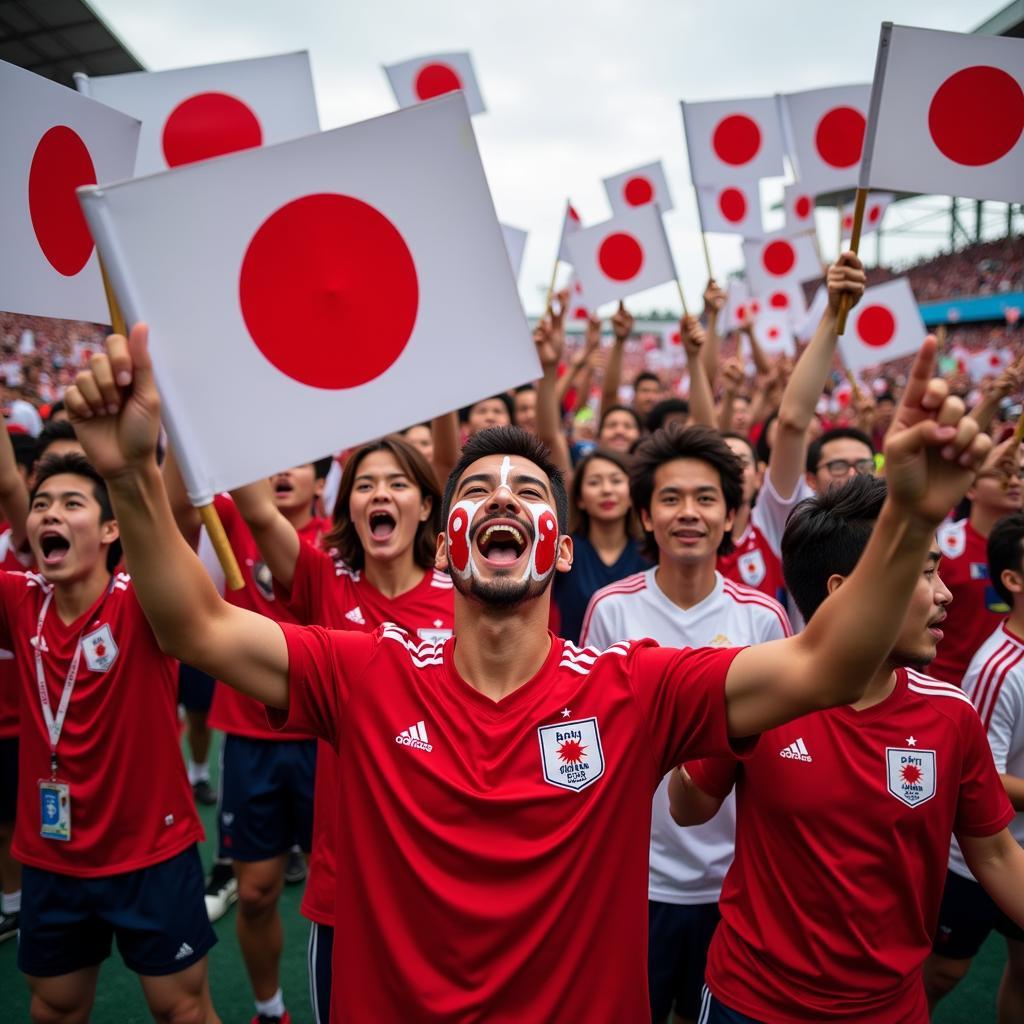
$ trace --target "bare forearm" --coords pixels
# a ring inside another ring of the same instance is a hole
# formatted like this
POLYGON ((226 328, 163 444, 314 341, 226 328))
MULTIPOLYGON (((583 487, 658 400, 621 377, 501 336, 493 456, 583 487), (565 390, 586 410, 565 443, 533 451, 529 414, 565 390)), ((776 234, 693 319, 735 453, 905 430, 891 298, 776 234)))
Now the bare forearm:
POLYGON ((556 372, 553 368, 546 371, 537 383, 537 429, 539 438, 549 449, 553 459, 563 474, 569 474, 572 470, 565 436, 561 426, 560 407, 557 395, 556 372))
POLYGON ((604 372, 602 387, 601 406, 600 413, 602 416, 607 409, 618 403, 618 394, 621 380, 625 341, 616 339, 610 349, 604 372))
POLYGON ((1024 810, 1024 779, 1008 774, 1002 774, 1000 777, 1008 797, 1015 810, 1020 811, 1024 810))
POLYGON ((705 374, 713 387, 719 371, 721 339, 717 329, 718 316, 714 313, 709 313, 707 317, 706 338, 701 354, 701 361, 705 374))
POLYGON ((433 467, 439 487, 443 491, 449 476, 459 458, 459 434, 458 415, 455 411, 434 418, 431 424, 433 449, 433 467))
POLYGON ((982 839, 960 837, 960 844, 966 861, 974 876, 1000 908, 1019 926, 1024 927, 1024 850, 1005 829, 995 836, 982 839))
POLYGON ((734 391, 726 390, 723 394, 718 416, 718 428, 720 432, 725 433, 732 430, 732 425, 734 406, 736 396, 734 391))
POLYGON ((250 530, 263 558, 273 577, 287 589, 291 588, 300 550, 300 538, 294 527, 275 505, 269 481, 262 480, 231 492, 237 507, 250 530))
MULTIPOLYGON (((767 374, 770 370, 770 364, 764 351, 757 339, 754 331, 751 329, 741 331, 741 338, 745 335, 748 339, 751 350, 751 357, 758 374, 767 374)), ((737 349, 738 354, 742 359, 742 346, 738 344, 737 349)))
POLYGON ((177 528, 190 546, 195 548, 198 543, 201 525, 198 511, 191 505, 173 446, 168 445, 162 469, 163 479, 167 496, 177 528))
POLYGON ((690 412, 690 418, 692 423, 715 428, 714 404, 709 379, 704 367, 700 352, 692 355, 688 353, 688 366, 690 373, 690 394, 689 398, 690 412))
POLYGON ((785 423, 796 429, 805 430, 809 426, 828 377, 836 349, 837 340, 835 316, 828 310, 817 327, 811 342, 797 361, 784 390, 779 412, 780 424, 785 423))

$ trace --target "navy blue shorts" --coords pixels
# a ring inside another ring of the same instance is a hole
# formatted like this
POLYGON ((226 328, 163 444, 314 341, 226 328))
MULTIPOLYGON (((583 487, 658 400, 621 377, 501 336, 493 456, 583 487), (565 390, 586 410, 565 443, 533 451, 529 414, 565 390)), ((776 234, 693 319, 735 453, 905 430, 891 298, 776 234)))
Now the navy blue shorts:
POLYGON ((222 748, 219 821, 219 853, 222 858, 248 862, 267 860, 285 853, 297 843, 307 853, 311 848, 316 747, 316 740, 259 740, 227 734, 222 748))
POLYGON ((211 706, 214 691, 215 681, 213 677, 197 669, 182 663, 179 667, 178 701, 187 711, 198 712, 208 712, 211 706))
POLYGON ((952 871, 948 871, 932 950, 938 955, 952 959, 969 959, 974 957, 993 929, 1008 939, 1024 943, 1024 931, 999 908, 981 885, 952 871))
POLYGON ((697 1018, 697 1024, 761 1024, 763 1023, 726 1006, 711 994, 710 990, 704 987, 701 995, 700 1012, 697 1018))
POLYGON ((25 974, 40 977, 59 976, 99 964, 110 956, 114 936, 124 963, 132 971, 143 976, 163 976, 180 972, 202 959, 217 941, 205 909, 203 870, 195 844, 170 859, 140 870, 98 878, 78 878, 28 866, 23 866, 18 967, 25 974))
POLYGON ((18 765, 19 741, 17 737, 5 739, 0 739, 0 823, 11 823, 15 821, 16 815, 18 780, 18 765))
POLYGON ((332 964, 334 933, 333 927, 312 922, 311 926, 308 949, 308 972, 310 984, 310 994, 313 1016, 315 1024, 329 1024, 332 980, 332 964))
POLYGON ((680 905, 649 901, 648 971, 649 993, 653 1020, 664 1020, 674 1008, 679 1016, 692 1020, 697 1017, 704 980, 708 948, 720 917, 717 903, 694 905, 680 905))

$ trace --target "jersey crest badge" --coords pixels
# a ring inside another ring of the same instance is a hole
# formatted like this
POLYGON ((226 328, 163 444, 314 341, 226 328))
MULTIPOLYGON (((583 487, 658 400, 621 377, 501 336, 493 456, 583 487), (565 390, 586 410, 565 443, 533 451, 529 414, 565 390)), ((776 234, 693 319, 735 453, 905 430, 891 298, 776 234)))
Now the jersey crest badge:
POLYGON ((966 532, 965 525, 963 520, 939 529, 938 534, 938 544, 943 557, 950 558, 958 558, 964 553, 966 546, 966 532))
POLYGON ((103 672, 110 668, 118 656, 118 647, 114 639, 109 625, 105 624, 82 637, 82 652, 87 666, 91 672, 103 672))
POLYGON ((760 550, 755 549, 740 556, 738 560, 738 568, 743 581, 749 586, 756 587, 763 581, 766 575, 766 569, 763 554, 760 550))
POLYGON ((915 807, 928 801, 936 794, 936 751, 913 748, 886 748, 887 774, 887 786, 890 793, 899 800, 908 806, 915 807))
POLYGON ((252 564, 252 573, 253 579, 258 591, 267 601, 271 601, 275 600, 273 581, 272 573, 267 565, 262 561, 258 561, 252 564))
POLYGON ((448 629, 438 628, 421 628, 417 630, 417 634, 420 638, 428 643, 433 644, 441 643, 452 635, 452 631, 448 629))
POLYGON ((597 719, 593 717, 576 721, 569 721, 550 726, 540 727, 538 731, 544 780, 554 786, 578 792, 597 780, 603 775, 605 766, 597 719))

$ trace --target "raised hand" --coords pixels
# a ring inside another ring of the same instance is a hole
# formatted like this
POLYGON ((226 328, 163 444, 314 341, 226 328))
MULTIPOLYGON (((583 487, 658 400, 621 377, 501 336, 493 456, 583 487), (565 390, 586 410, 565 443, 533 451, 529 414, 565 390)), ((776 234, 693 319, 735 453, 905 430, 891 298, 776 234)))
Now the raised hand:
POLYGON ((593 353, 600 348, 601 340, 601 319, 592 313, 588 317, 587 323, 584 336, 584 352, 588 357, 593 353))
POLYGON ((978 422, 966 415, 963 401, 949 394, 948 382, 932 376, 936 363, 937 341, 929 334, 916 357, 903 397, 885 441, 885 473, 889 487, 889 498, 906 517, 933 528, 938 526, 952 507, 959 502, 973 482, 978 468, 991 448, 991 439, 979 431, 978 422))
POLYGON ((620 342, 627 340, 632 333, 634 325, 634 318, 626 309, 623 302, 620 301, 618 309, 611 319, 615 339, 620 342))
POLYGON ((704 311, 710 325, 714 322, 726 303, 726 294, 714 279, 710 279, 703 293, 704 311))
POLYGON ((721 369, 721 374, 724 391, 734 395, 740 392, 745 379, 745 372, 742 362, 734 356, 723 363, 721 369))
POLYGON ((562 355, 564 340, 564 333, 554 327, 550 318, 546 316, 539 320, 533 331, 533 339, 541 365, 545 373, 557 370, 562 355))
POLYGON ((154 460, 160 426, 160 404, 148 351, 148 330, 145 324, 135 324, 128 338, 116 334, 108 336, 105 353, 93 354, 89 369, 78 373, 74 384, 64 396, 70 419, 90 461, 106 479, 154 460))
POLYGON ((696 317, 688 316, 680 319, 680 334, 682 343, 688 359, 698 356, 706 340, 706 332, 696 317))
POLYGON ((839 257, 827 270, 826 279, 828 294, 829 310, 833 316, 838 316, 841 301, 844 294, 848 295, 848 309, 852 309, 863 295, 866 285, 866 276, 862 262, 856 254, 851 251, 845 251, 839 257))

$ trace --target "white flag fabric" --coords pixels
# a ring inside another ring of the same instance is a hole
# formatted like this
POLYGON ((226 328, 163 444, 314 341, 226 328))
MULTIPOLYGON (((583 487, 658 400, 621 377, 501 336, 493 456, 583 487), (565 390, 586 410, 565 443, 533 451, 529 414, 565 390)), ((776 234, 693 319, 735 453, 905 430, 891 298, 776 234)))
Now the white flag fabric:
POLYGON ((351 126, 79 194, 129 321, 146 320, 167 425, 193 502, 201 503, 215 493, 391 431, 538 377, 539 366, 523 313, 462 93, 351 126))
POLYGON ((385 66, 384 69, 400 107, 404 108, 455 91, 464 91, 469 111, 472 116, 486 111, 469 52, 448 53, 428 55, 385 66))
POLYGON ((764 295, 790 282, 800 283, 822 276, 823 272, 812 234, 790 236, 783 232, 777 232, 758 240, 746 240, 742 246, 748 279, 755 294, 764 295))
POLYGON ((1017 38, 957 33, 882 24, 859 187, 1017 202, 1024 200, 1024 44, 1017 38))
POLYGON ((813 196, 856 187, 864 140, 871 85, 864 84, 829 87, 780 96, 789 153, 800 186, 813 196))
POLYGON ((673 208, 666 177, 661 162, 657 161, 640 167, 605 178, 603 181, 613 215, 617 215, 631 208, 656 203, 663 213, 673 208))
POLYGON ((591 309, 676 279, 675 268, 658 208, 653 204, 633 209, 600 224, 580 230, 567 238, 572 265, 581 282, 591 309))
POLYGON ((74 192, 78 186, 132 176, 140 130, 138 121, 20 67, 0 61, 0 213, 0 310, 21 314, 104 323, 110 319, 93 241, 74 192))
POLYGON ((737 233, 745 238, 755 239, 763 236, 759 191, 757 182, 722 185, 699 185, 695 187, 702 231, 709 233, 737 233))
POLYGON ((568 317, 572 320, 587 320, 590 314, 590 310, 581 284, 574 272, 568 285, 569 295, 569 310, 568 317))
POLYGON ((805 314, 795 325, 794 331, 799 341, 808 342, 812 337, 828 307, 828 288, 823 284, 817 289, 805 314))
POLYGON ((999 376, 1011 363, 1013 358, 1010 350, 1005 348, 999 348, 972 354, 967 358, 967 371, 974 382, 981 382, 987 378, 999 376))
POLYGON ((139 176, 257 146, 285 141, 320 131, 308 53, 304 52, 155 72, 136 72, 96 77, 76 73, 75 80, 79 91, 143 122, 135 173, 139 176))
POLYGON ((501 227, 506 248, 514 276, 517 281, 520 276, 528 232, 502 223, 501 227))
POLYGON ((838 341, 844 365, 854 371, 916 353, 919 349, 927 332, 907 278, 900 278, 866 289, 859 303, 850 313, 845 333, 838 341))
MULTIPOLYGON (((894 199, 893 193, 878 193, 869 193, 865 206, 861 229, 861 236, 863 237, 876 231, 880 228, 886 211, 894 199)), ((854 206, 842 207, 843 225, 842 229, 845 237, 851 235, 854 223, 854 206)))
POLYGON ((774 357, 784 355, 791 356, 796 353, 795 339, 791 320, 785 312, 773 310, 763 309, 754 321, 754 335, 766 355, 774 357))
POLYGON ((784 314, 795 331, 802 325, 807 313, 807 303, 802 286, 793 277, 783 281, 777 282, 770 290, 758 295, 761 307, 774 313, 784 314))
POLYGON ((799 183, 795 183, 785 186, 783 203, 785 215, 785 229, 787 233, 798 233, 815 229, 815 196, 799 183))
POLYGON ((722 316, 724 330, 731 331, 740 328, 747 319, 752 317, 748 312, 748 306, 750 299, 750 291, 745 279, 739 278, 733 278, 728 281, 726 301, 722 316))
POLYGON ((729 184, 739 181, 753 182, 764 177, 780 176, 784 173, 782 129, 775 96, 734 100, 682 103, 684 129, 690 165, 692 182, 696 185, 729 184))
POLYGON ((560 237, 557 260, 569 263, 572 261, 567 241, 570 236, 582 229, 582 224, 580 216, 569 200, 567 200, 560 237))

